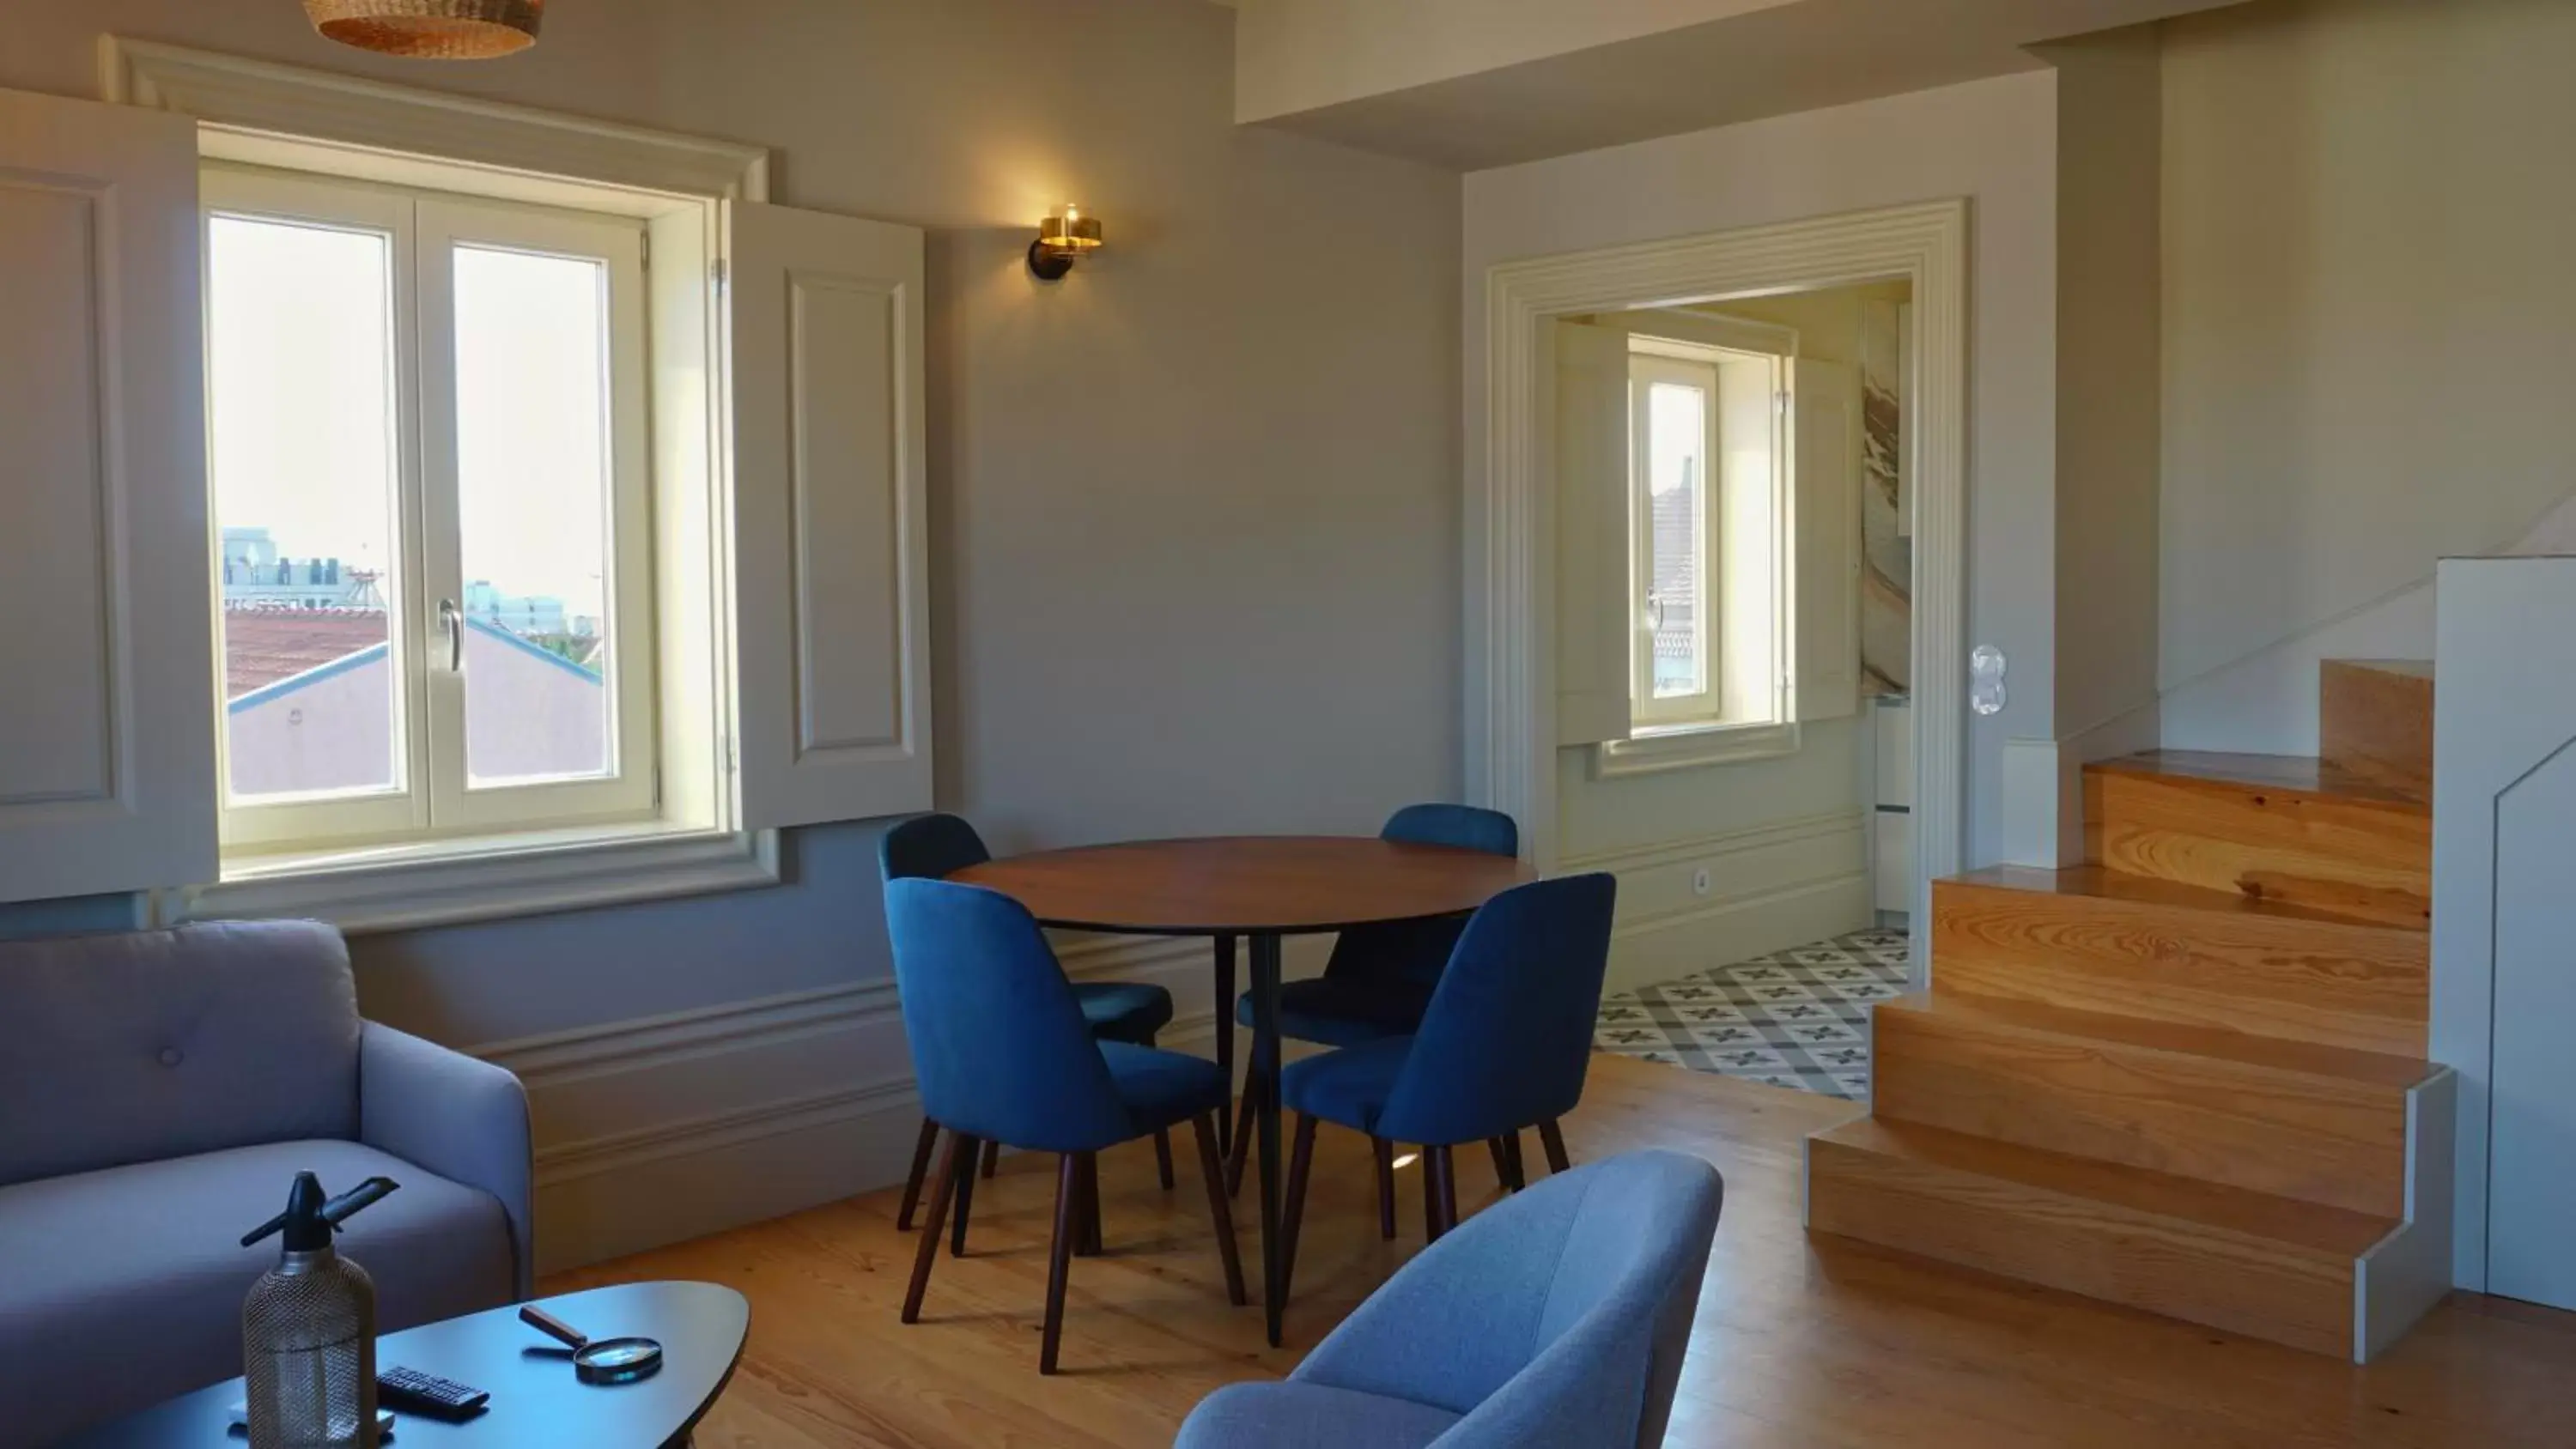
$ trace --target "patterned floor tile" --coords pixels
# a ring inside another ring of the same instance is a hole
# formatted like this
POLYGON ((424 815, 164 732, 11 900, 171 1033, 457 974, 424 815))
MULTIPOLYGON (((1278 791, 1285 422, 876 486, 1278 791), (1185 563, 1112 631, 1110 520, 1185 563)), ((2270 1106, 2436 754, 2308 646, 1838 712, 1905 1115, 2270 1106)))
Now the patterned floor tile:
POLYGON ((1594 1038, 1597 1050, 1856 1100, 1867 1098, 1869 1088, 1869 1005, 1907 989, 1907 937, 1900 931, 1870 930, 1721 967, 1604 1000, 1594 1038))

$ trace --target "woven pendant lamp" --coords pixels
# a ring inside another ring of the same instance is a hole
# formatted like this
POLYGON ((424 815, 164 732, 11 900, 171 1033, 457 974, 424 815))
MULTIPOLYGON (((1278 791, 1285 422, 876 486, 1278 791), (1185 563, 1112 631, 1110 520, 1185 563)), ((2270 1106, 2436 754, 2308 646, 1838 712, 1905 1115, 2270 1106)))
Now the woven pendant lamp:
POLYGON ((435 59, 481 59, 508 55, 536 43, 545 0, 302 0, 307 14, 324 37, 358 48, 403 57, 435 59))

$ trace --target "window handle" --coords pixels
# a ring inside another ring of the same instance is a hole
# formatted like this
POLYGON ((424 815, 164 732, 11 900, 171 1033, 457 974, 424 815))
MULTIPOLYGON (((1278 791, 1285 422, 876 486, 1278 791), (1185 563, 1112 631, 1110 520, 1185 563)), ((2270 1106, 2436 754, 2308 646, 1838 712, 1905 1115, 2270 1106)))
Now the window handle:
POLYGON ((465 621, 461 611, 453 599, 440 599, 438 607, 439 625, 446 635, 449 645, 449 671, 462 674, 465 621))
POLYGON ((1648 632, 1659 633, 1663 630, 1666 613, 1665 604, 1658 591, 1648 590, 1645 612, 1648 632))

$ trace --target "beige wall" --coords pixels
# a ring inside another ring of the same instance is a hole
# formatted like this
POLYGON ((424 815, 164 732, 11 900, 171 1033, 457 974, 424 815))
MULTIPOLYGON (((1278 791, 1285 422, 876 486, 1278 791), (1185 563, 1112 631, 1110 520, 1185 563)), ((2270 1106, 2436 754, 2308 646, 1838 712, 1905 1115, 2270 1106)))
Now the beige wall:
MULTIPOLYGON (((926 227, 933 630, 941 804, 972 816, 999 849, 1195 831, 1372 831, 1395 805, 1459 792, 1458 183, 1455 175, 1232 124, 1230 12, 1199 0, 615 0, 551 7, 542 44, 504 63, 436 65, 375 60, 315 39, 292 0, 10 0, 0 24, 0 86, 94 96, 101 30, 773 146, 777 200, 926 227), (1021 263, 1038 215, 1070 196, 1104 218, 1112 247, 1060 286, 1035 285, 1021 263)), ((700 1027, 722 1042, 687 1065, 614 1038, 513 1060, 600 1060, 538 1089, 546 1193, 589 1192, 575 1218, 673 1206, 661 1229, 699 1228, 849 1189, 863 1173, 900 1173, 909 1132, 900 1034, 880 997, 808 997, 887 978, 872 826, 865 824, 792 832, 778 889, 362 938, 355 955, 369 1013, 449 1042, 479 1044, 788 995, 793 1010, 700 1027), (568 1133, 594 1145, 558 1158, 568 1133)), ((1204 956, 1169 966, 1186 1032, 1209 1030, 1204 956)))
MULTIPOLYGON (((1992 862, 2001 850, 2001 754, 2006 734, 2048 739, 2052 721, 2055 230, 2055 77, 2043 71, 1473 174, 1466 181, 1464 315, 1470 525, 1476 528, 1485 423, 1485 269, 1495 261, 1686 235, 1945 197, 1967 197, 1971 204, 1968 630, 1970 642, 1994 641, 2011 657, 2012 703, 2002 715, 1970 722, 1966 786, 1967 863, 1992 862)), ((1469 600, 1469 659, 1480 658, 1480 600, 1469 600)))
POLYGON ((2056 738, 2072 741, 2155 702, 2158 655, 2158 549, 2161 368, 2159 218, 2160 90, 2157 28, 2137 27, 2042 49, 2058 74, 2058 272, 2056 524, 2056 738))
POLYGON ((2576 6, 2551 0, 2268 0, 2169 25, 2163 59, 2164 367, 2161 668, 2167 743, 2239 749, 2312 750, 2315 641, 2331 635, 2339 652, 2419 652, 2429 646, 2429 602, 2412 594, 2440 556, 2498 550, 2576 488, 2568 453, 2565 396, 2576 361, 2576 177, 2564 144, 2576 131, 2576 6))

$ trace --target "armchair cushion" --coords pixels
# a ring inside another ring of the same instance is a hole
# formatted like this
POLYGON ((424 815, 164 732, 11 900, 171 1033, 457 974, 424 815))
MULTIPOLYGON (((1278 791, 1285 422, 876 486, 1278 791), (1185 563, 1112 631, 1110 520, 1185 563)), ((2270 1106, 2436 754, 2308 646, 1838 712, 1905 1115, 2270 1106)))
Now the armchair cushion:
POLYGON ((335 930, 315 922, 201 923, 168 930, 0 944, 0 1125, 0 1185, 281 1139, 355 1137, 357 1133, 359 1016, 345 945, 335 930))
POLYGON ((193 1389, 241 1368, 240 1311, 250 1284, 278 1258, 277 1240, 243 1249, 239 1235, 279 1212, 297 1170, 313 1170, 332 1193, 381 1173, 401 1188, 347 1223, 338 1246, 369 1273, 377 1289, 379 1329, 388 1332, 511 1301, 513 1266, 502 1205, 493 1197, 362 1144, 328 1140, 278 1142, 105 1169, 0 1188, 0 1259, 8 1263, 6 1291, 0 1294, 0 1402, 10 1406, 6 1433, 40 1444, 79 1426, 193 1389))
POLYGON ((512 1298, 533 1297, 533 1166, 529 1110, 522 1083, 505 1069, 376 1023, 363 1023, 360 1053, 360 1140, 368 1146, 491 1196, 504 1210, 513 1248, 512 1298))
POLYGON ((1292 1380, 1285 1382, 1230 1385, 1213 1393, 1190 1415, 1174 1449, 1352 1449, 1424 1449, 1461 1420, 1458 1415, 1424 1405, 1292 1380))
POLYGON ((1319 1344, 1294 1372, 1293 1381, 1438 1408, 1466 1416, 1440 1439, 1441 1449, 1640 1449, 1662 1442, 1722 1201, 1722 1182, 1705 1161, 1669 1152, 1642 1151, 1552 1177, 1475 1216, 1416 1257, 1319 1344))

